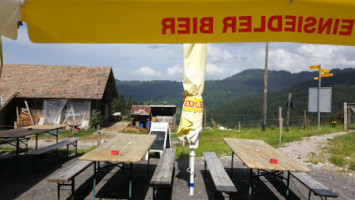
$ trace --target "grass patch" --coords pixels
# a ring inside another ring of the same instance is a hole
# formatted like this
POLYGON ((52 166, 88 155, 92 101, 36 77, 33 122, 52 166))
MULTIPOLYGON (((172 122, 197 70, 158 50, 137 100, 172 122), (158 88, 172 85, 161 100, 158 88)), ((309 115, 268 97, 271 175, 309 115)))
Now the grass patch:
MULTIPOLYGON (((228 138, 251 139, 255 139, 262 140, 274 147, 279 147, 279 129, 274 129, 270 128, 266 131, 262 131, 259 129, 245 129, 240 132, 234 130, 228 131, 224 131, 217 129, 204 130, 200 138, 199 147, 195 152, 198 157, 201 157, 203 152, 214 152, 218 155, 231 155, 231 150, 225 143, 223 139, 224 137, 228 138)), ((310 137, 308 136, 327 134, 341 131, 343 127, 339 127, 334 128, 330 127, 324 127, 320 130, 317 129, 317 127, 309 127, 305 130, 301 130, 297 127, 290 127, 290 131, 288 132, 283 131, 281 147, 285 143, 301 140, 304 137, 310 137)), ((189 149, 186 145, 184 151, 186 155, 183 155, 182 145, 177 145, 177 157, 188 157, 189 149)))
POLYGON ((347 168, 351 170, 355 170, 355 134, 353 133, 348 133, 348 134, 337 137, 332 140, 328 142, 328 146, 325 148, 325 152, 329 154, 330 156, 329 161, 335 165, 347 168))

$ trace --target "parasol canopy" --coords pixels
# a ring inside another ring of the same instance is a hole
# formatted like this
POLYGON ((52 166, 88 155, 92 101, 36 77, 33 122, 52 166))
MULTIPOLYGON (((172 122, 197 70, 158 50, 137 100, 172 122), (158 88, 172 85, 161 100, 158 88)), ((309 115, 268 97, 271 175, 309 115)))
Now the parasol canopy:
POLYGON ((272 42, 281 41, 322 44, 355 45, 354 31, 355 9, 355 1, 351 0, 163 0, 36 0, 28 0, 22 5, 20 0, 0 0, 0 34, 13 39, 16 38, 17 21, 21 20, 27 23, 30 40, 36 43, 205 43, 228 42, 272 42))

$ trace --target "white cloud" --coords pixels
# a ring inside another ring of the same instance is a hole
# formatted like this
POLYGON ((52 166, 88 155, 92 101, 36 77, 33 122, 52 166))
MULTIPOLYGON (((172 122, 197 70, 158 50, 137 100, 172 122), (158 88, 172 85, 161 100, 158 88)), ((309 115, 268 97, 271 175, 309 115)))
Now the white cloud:
POLYGON ((207 57, 209 61, 210 62, 215 63, 219 63, 230 62, 232 58, 232 55, 228 50, 222 49, 215 45, 209 45, 207 49, 207 57))
POLYGON ((302 57, 300 57, 300 55, 292 53, 285 49, 277 49, 269 52, 269 56, 268 60, 269 60, 268 66, 271 67, 268 69, 279 70, 286 70, 292 72, 298 72, 304 70, 304 65, 302 57))
POLYGON ((161 74, 153 69, 147 66, 144 66, 140 68, 139 69, 134 71, 134 73, 139 75, 143 77, 145 76, 154 77, 160 77, 161 74))
POLYGON ((216 65, 214 64, 210 64, 209 62, 206 66, 206 74, 209 75, 214 75, 218 74, 219 75, 224 73, 224 70, 216 65))
POLYGON ((182 67, 181 67, 177 65, 172 66, 174 67, 167 68, 167 74, 170 76, 175 76, 182 75, 183 71, 182 67))

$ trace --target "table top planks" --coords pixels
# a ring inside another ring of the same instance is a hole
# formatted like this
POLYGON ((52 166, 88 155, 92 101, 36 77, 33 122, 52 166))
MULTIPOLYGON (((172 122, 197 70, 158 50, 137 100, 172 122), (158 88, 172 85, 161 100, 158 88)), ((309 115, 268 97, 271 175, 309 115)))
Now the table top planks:
POLYGON ((224 138, 227 145, 231 148, 233 152, 248 168, 252 169, 256 169, 274 171, 280 171, 301 172, 312 172, 307 167, 300 164, 296 161, 286 156, 268 144, 261 140, 238 139, 228 138, 224 138), (277 164, 271 164, 269 159, 275 159, 279 160, 277 164))
POLYGON ((62 129, 66 127, 66 125, 31 125, 33 126, 21 127, 24 129, 40 129, 51 130, 62 129))
POLYGON ((112 162, 116 162, 135 163, 139 162, 145 155, 154 141, 156 135, 130 134, 119 134, 110 140, 108 143, 104 144, 97 148, 85 154, 78 159, 82 160, 95 161, 112 162), (112 150, 119 151, 119 155, 111 155, 112 150))
POLYGON ((15 129, 5 130, 0 132, 0 138, 21 138, 29 135, 41 133, 46 132, 51 130, 45 129, 29 129, 17 128, 19 129, 15 129))

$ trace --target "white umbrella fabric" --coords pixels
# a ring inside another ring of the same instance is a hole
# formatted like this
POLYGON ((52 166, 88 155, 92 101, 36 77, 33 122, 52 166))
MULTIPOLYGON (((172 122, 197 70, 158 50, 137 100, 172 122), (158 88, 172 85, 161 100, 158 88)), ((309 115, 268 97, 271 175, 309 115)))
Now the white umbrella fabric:
POLYGON ((190 151, 189 169, 190 173, 190 195, 193 195, 194 191, 194 167, 195 149, 198 148, 198 140, 202 130, 203 106, 203 102, 202 95, 204 88, 205 73, 206 69, 206 64, 207 44, 184 44, 183 47, 183 84, 185 96, 182 112, 181 118, 178 130, 178 135, 181 140, 187 140, 189 145, 190 151))

